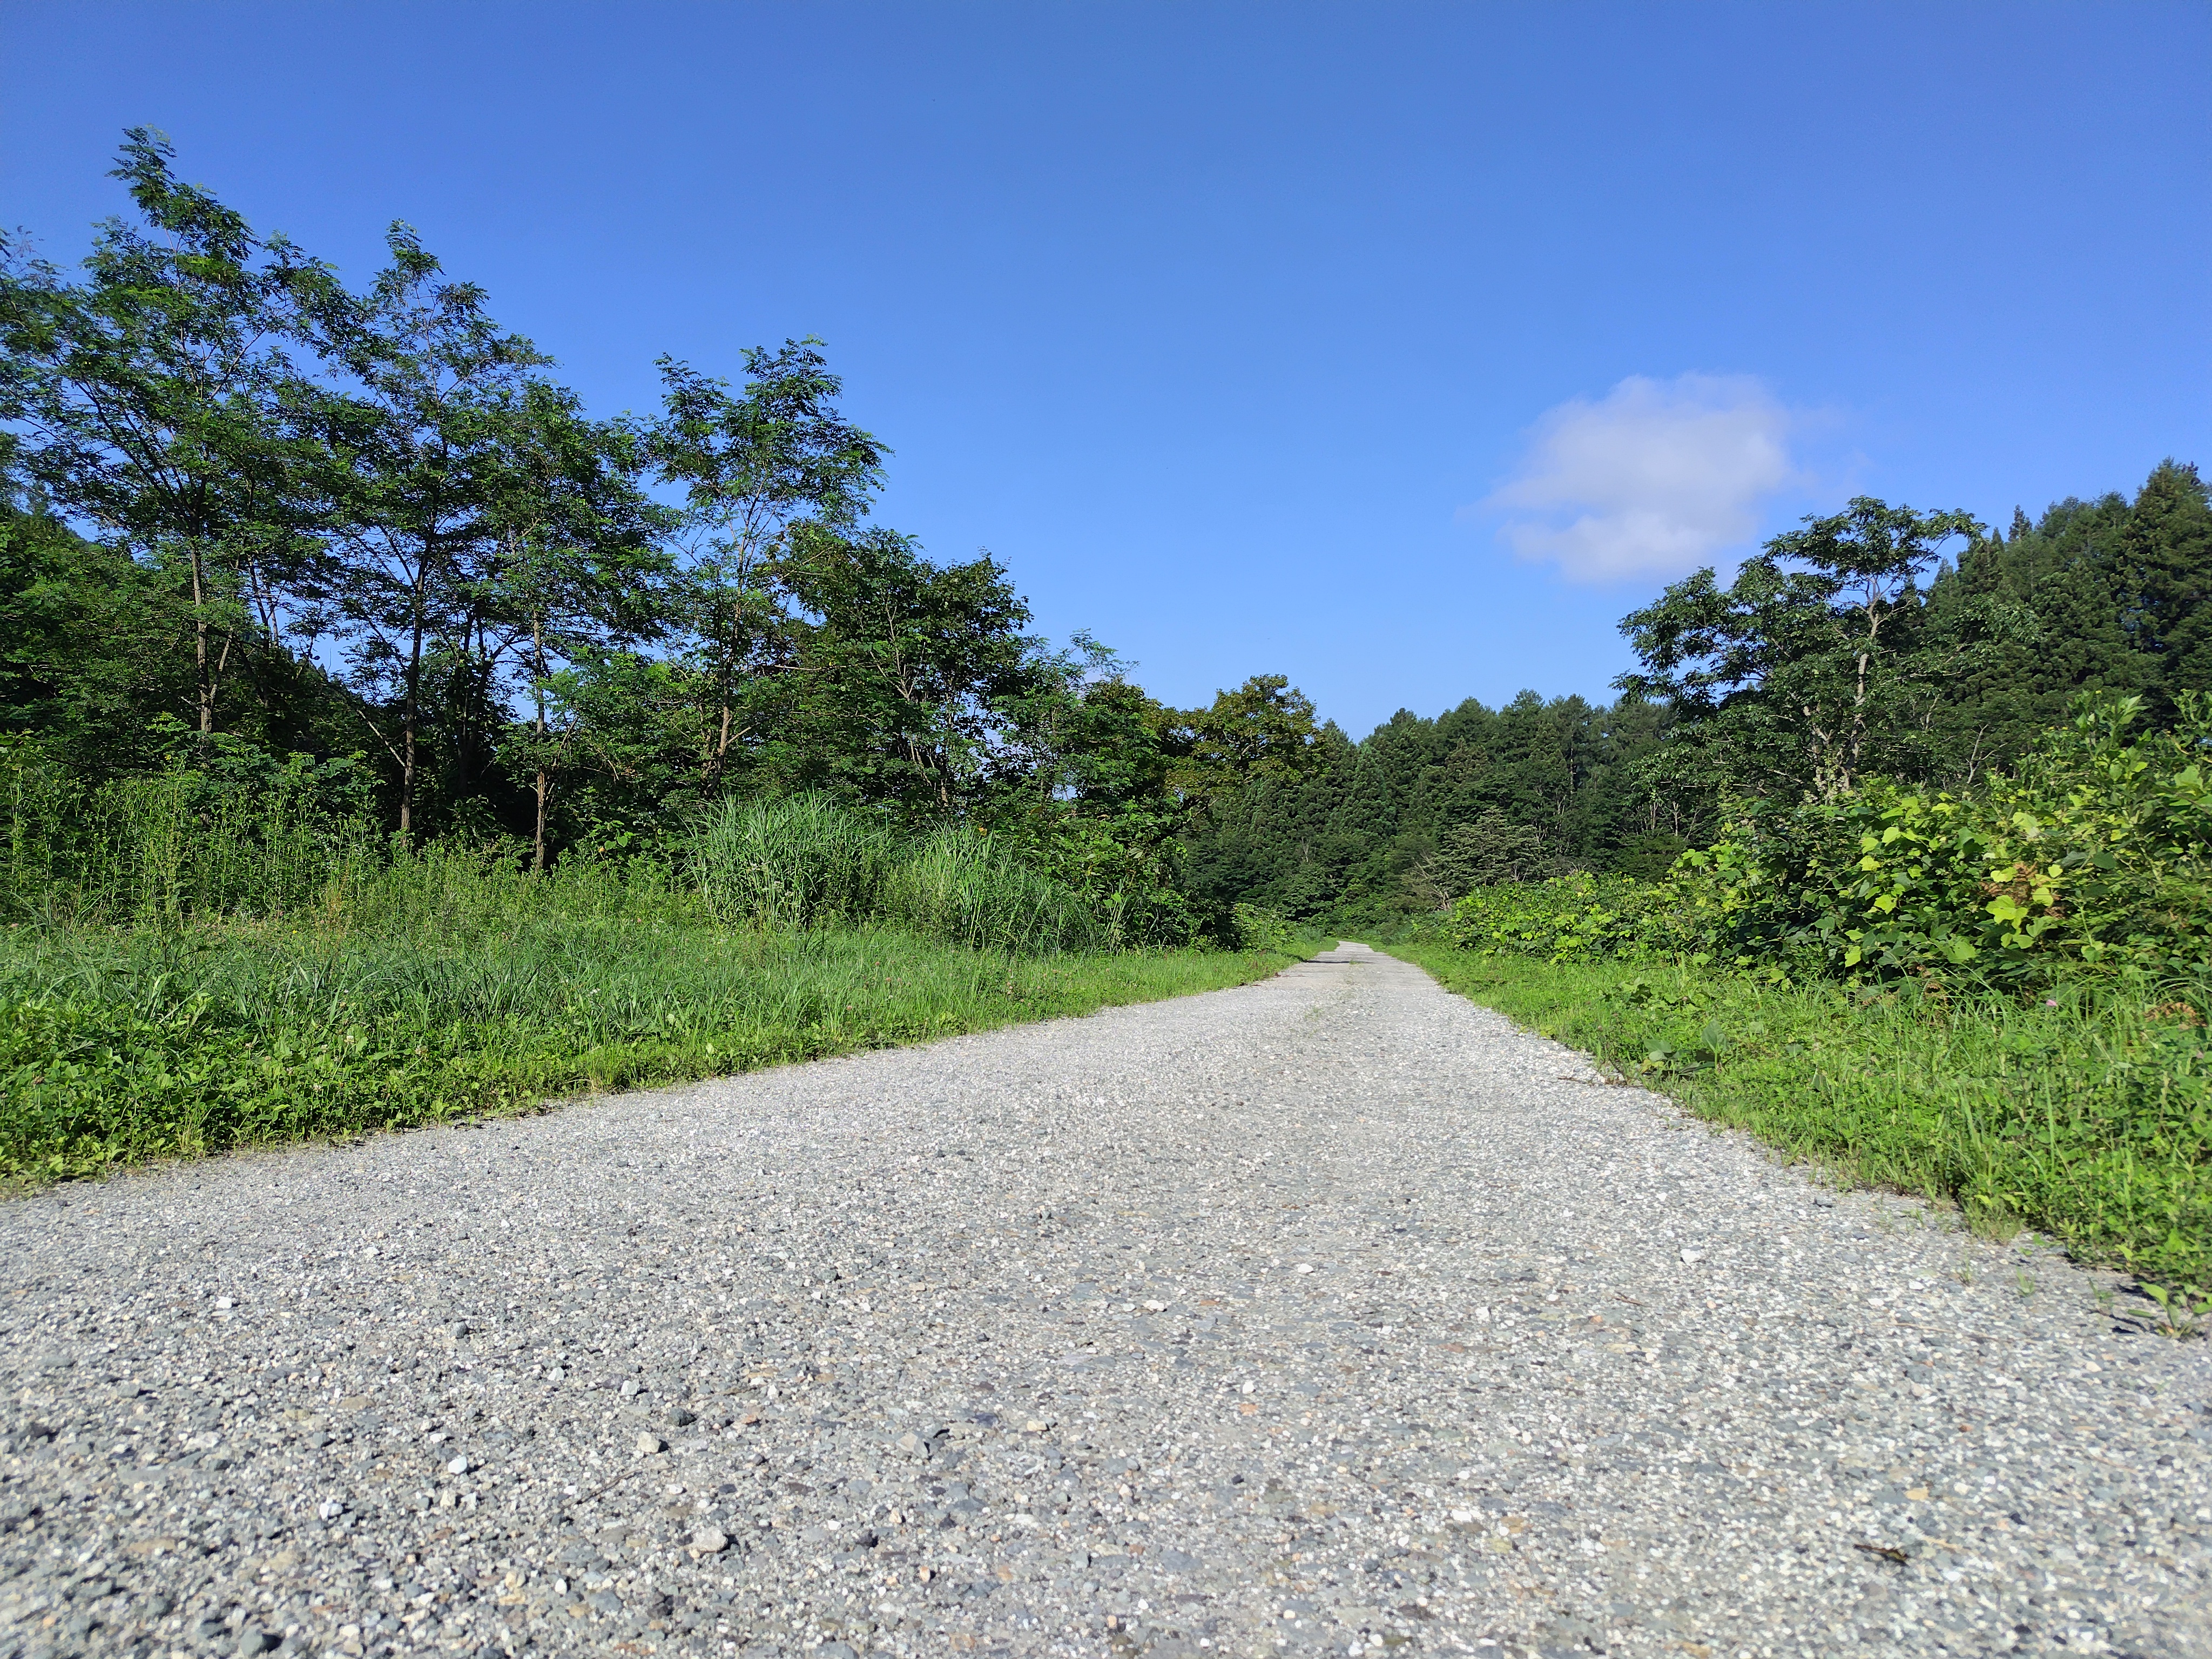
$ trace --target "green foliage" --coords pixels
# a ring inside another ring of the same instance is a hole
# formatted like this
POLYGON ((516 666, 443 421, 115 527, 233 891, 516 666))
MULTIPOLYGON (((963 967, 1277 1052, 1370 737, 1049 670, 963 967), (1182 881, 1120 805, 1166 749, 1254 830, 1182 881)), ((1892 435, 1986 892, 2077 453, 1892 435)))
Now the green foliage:
POLYGON ((2050 727, 2065 723, 2071 702, 2084 692, 2142 696, 2153 725, 2169 722, 2183 690, 2212 689, 2212 500, 2197 469, 2169 459, 2155 466, 2132 500, 2115 492, 2088 502, 2071 498, 2051 506, 2033 523, 2017 511, 2009 532, 1982 538, 1932 585, 1928 596, 1931 613, 1992 600, 2030 610, 2041 625, 2033 641, 2009 641, 1951 683, 1929 726, 1939 763, 1930 779, 1955 788, 1972 784, 1990 769, 2009 767, 2050 727))
POLYGON ((128 186, 141 222, 105 222, 76 285, 13 245, 0 247, 0 422, 12 427, 23 477, 48 500, 131 554, 167 592, 180 678, 189 685, 194 726, 211 732, 232 683, 270 644, 264 609, 270 585, 297 567, 307 546, 296 511, 299 461, 283 414, 293 374, 286 347, 328 286, 326 272, 281 240, 259 240, 240 216, 204 190, 177 182, 167 141, 140 127, 129 131, 112 175, 128 186))
POLYGON ((190 918, 275 915, 345 905, 382 863, 380 836, 368 821, 373 781, 354 757, 318 763, 301 754, 279 761, 253 745, 219 734, 204 742, 173 719, 160 733, 170 744, 167 763, 158 772, 91 783, 27 741, 0 739, 0 791, 4 791, 6 842, 0 848, 0 921, 49 916, 89 922, 175 926, 190 918))
POLYGON ((948 823, 1013 834, 1040 866, 1090 865, 1080 890, 1152 937, 1199 928, 1173 884, 1181 863, 1164 850, 1199 787, 1295 766, 1311 709, 1277 677, 1188 719, 1144 700, 1118 724, 1097 683, 1118 683, 1119 665, 1086 641, 1060 653, 1030 635, 1028 605, 995 560, 939 562, 867 514, 889 451, 838 410, 839 380, 814 339, 747 352, 738 387, 664 356, 662 409, 646 420, 594 421, 534 343, 499 327, 483 289, 449 272, 404 222, 387 232, 388 260, 363 290, 173 176, 167 143, 134 130, 118 165, 137 214, 104 226, 82 271, 66 275, 9 241, 0 264, 0 725, 87 777, 159 769, 142 735, 159 718, 328 761, 364 746, 379 783, 371 812, 410 841, 524 842, 540 872, 567 854, 673 856, 702 805, 816 789, 896 816, 916 836, 948 823))
POLYGON ((1265 775, 1206 799, 1186 835, 1194 897, 1221 910, 1240 900, 1261 904, 1297 919, 1371 930, 1435 911, 1461 892, 1470 873, 1454 860, 1472 851, 1492 870, 1499 860, 1529 876, 1579 867, 1659 875, 1699 826, 1634 782, 1634 765, 1658 743, 1669 717, 1661 708, 1626 697, 1607 708, 1574 696, 1547 701, 1530 692, 1495 710, 1472 700, 1432 720, 1403 712, 1356 744, 1333 725, 1323 726, 1296 773, 1265 775))
POLYGON ((1838 801, 1747 809, 1723 842, 1683 859, 1662 914, 1678 944, 1686 937, 1738 963, 1771 962, 1847 976, 1949 975, 2025 989, 2080 971, 2159 980, 2201 974, 2212 957, 2203 919, 2212 911, 2212 796, 2205 774, 2212 756, 2212 697, 2183 691, 2175 729, 2130 735, 2142 710, 2137 699, 2085 700, 2070 725, 2050 735, 2014 773, 1963 798, 1920 787, 1880 783, 1838 801))
POLYGON ((881 902, 886 875, 896 859, 896 837, 887 826, 843 809, 823 794, 722 803, 704 816, 696 837, 694 866, 702 896, 714 915, 728 923, 793 932, 857 923, 874 914, 881 902))
POLYGON ((1662 890, 1632 878, 1577 872, 1534 883, 1499 884, 1476 889, 1455 904, 1444 931, 1448 940, 1461 950, 1500 951, 1555 961, 1648 954, 1652 919, 1662 890))
POLYGON ((1643 666, 1616 682, 1625 692, 1673 704, 1681 717, 1672 742, 1648 757, 1644 773, 1656 786, 1700 793, 1838 799, 1872 773, 1924 776, 1931 718, 1959 674, 1978 665, 2000 641, 2033 636, 2030 613, 1993 595, 1978 595, 1931 611, 1923 588, 1949 538, 1978 537, 1983 527, 1963 512, 1926 514, 1860 496, 1843 514, 1807 519, 1805 529, 1776 537, 1746 562, 1726 590, 1709 568, 1669 587, 1658 601, 1621 621, 1643 666))
POLYGON ((1542 836, 1535 829, 1512 822, 1498 807, 1486 807, 1476 819, 1452 825, 1440 837, 1437 850, 1416 873, 1416 880, 1445 898, 1456 897, 1482 887, 1538 880, 1545 874, 1542 836))
POLYGON ((1234 907, 1231 920, 1231 936, 1226 942, 1233 948, 1247 951, 1273 951, 1296 957, 1310 956, 1326 945, 1324 939, 1277 913, 1242 902, 1234 907))
POLYGON ((1565 961, 1601 957, 1683 957, 1843 980, 1928 979, 2030 991, 2082 973, 2157 983, 2212 973, 2212 945, 2203 921, 2212 906, 2212 696, 2181 691, 2173 728, 2138 733, 2139 699, 2085 699, 2069 726, 2049 735, 2017 769, 1966 795, 1877 781, 1839 799, 1787 805, 1742 802, 1722 841, 1684 854, 1664 883, 1578 876, 1479 888, 1455 905, 1446 935, 1455 945, 1565 961))
POLYGON ((2029 1225, 2055 1237, 2087 1260, 2119 1264, 2162 1286, 2212 1286, 2212 1052, 2206 1042, 2207 982, 2182 994, 2125 984, 2070 983, 2046 1000, 1930 994, 1917 979, 1856 988, 1672 963, 1581 959, 1560 962, 1415 944, 1392 947, 1462 993, 1589 1052, 1629 1079, 1650 1079, 1705 1118, 1753 1132, 1786 1153, 1826 1166, 1841 1177, 1956 1204, 1969 1224, 2002 1234, 2029 1225))
POLYGON ((1223 791, 1256 783, 1293 780, 1302 775, 1312 763, 1316 734, 1313 704, 1284 675, 1255 675, 1234 691, 1218 691, 1211 705, 1189 715, 1190 737, 1180 779, 1185 793, 1205 799, 1223 791))
POLYGON ((903 927, 917 935, 976 948, 1033 953, 1073 949, 1114 949, 1127 941, 1119 904, 1097 902, 1032 866, 1017 850, 974 830, 943 825, 915 839, 902 836, 881 819, 866 817, 819 793, 720 805, 708 813, 692 848, 690 865, 708 906, 720 920, 742 926, 791 931, 868 924, 903 927))
POLYGON ((674 1082, 1237 984, 1282 966, 1279 952, 1140 952, 1017 958, 882 931, 731 932, 661 883, 532 878, 451 857, 414 875, 368 926, 232 925, 174 930, 0 928, 0 1174, 21 1181, 67 1178, 149 1158, 442 1121, 476 1113, 520 1110, 574 1093, 674 1082))

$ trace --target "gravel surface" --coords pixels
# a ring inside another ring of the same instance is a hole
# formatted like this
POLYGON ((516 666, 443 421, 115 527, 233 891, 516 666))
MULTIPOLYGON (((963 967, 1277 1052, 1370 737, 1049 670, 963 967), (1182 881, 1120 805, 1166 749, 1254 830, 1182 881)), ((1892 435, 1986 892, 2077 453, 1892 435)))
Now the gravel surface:
POLYGON ((1977 1242, 1918 1204, 1823 1188, 1646 1093, 1596 1083, 1586 1060, 1355 946, 1250 988, 482 1124, 182 1167, 56 1190, 0 1209, 6 1450, 0 1459, 0 1652, 544 1653, 2209 1653, 2212 1375, 2205 1346, 2117 1328, 2096 1279, 2030 1245, 1977 1242))

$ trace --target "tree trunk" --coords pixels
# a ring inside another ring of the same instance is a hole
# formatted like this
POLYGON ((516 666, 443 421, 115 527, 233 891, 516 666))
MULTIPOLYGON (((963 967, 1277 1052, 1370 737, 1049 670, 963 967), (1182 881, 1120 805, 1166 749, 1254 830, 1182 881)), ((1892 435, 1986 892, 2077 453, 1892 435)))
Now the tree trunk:
POLYGON ((215 683, 210 663, 209 630, 206 618, 203 557, 197 541, 191 544, 190 564, 195 638, 196 689, 198 705, 198 728, 204 739, 213 733, 214 725, 215 683))
POLYGON ((532 620, 533 650, 533 684, 536 731, 539 742, 538 763, 536 770, 533 873, 542 876, 546 866, 546 831, 550 781, 544 749, 547 728, 544 689, 544 662, 541 619, 534 614, 532 620))
POLYGON ((400 799, 398 830, 404 842, 411 837, 417 768, 417 732, 419 709, 419 682, 422 643, 422 626, 418 614, 411 631, 410 653, 404 694, 400 799))

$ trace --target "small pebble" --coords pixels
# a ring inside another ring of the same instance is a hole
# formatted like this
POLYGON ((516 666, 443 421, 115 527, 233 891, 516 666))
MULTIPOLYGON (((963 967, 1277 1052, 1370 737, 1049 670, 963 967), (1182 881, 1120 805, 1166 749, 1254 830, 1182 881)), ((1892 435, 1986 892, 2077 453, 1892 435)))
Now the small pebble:
POLYGON ((2026 1236, 2003 1249, 1894 1194, 1830 1190, 1744 1136, 1711 1132, 1654 1093, 1576 1085, 1589 1064, 1384 957, 1348 947, 1246 988, 450 1127, 155 1169, 74 1188, 98 1224, 64 1226, 40 1200, 0 1202, 1 1595, 44 1583, 82 1609, 11 1638, 33 1653, 224 1653, 250 1639, 306 1655, 632 1653, 729 1659, 1497 1655, 1893 1655, 2211 1654, 2212 1345, 2152 1336, 2125 1293, 2026 1236), (205 1318, 208 1282, 255 1290, 205 1318))

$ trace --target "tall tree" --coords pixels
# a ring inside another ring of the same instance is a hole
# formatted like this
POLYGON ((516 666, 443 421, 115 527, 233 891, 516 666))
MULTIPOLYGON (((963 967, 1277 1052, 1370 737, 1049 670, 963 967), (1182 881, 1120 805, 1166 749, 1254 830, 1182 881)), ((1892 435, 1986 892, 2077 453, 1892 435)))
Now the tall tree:
POLYGON ((946 566, 923 559, 909 538, 880 527, 846 536, 811 525, 795 541, 782 576, 796 605, 814 620, 802 632, 792 780, 835 784, 911 811, 946 811, 974 803, 991 783, 1013 706, 1035 694, 1052 669, 1039 642, 1025 633, 1030 613, 1001 566, 988 556, 946 566))
POLYGON ((1964 605, 1992 599, 2031 611, 2039 628, 2032 638, 2015 635, 1984 653, 1948 687, 1936 730, 1945 747, 1944 781, 1963 785, 2025 757, 2042 732, 2065 721, 2069 704, 2084 690, 2140 696, 2154 721, 2170 720, 2180 691, 2212 687, 2212 510, 2196 469, 2167 460, 2155 467, 2132 500, 2116 491, 2088 501, 2071 498, 2054 504, 2033 523, 2016 508, 2009 532, 1981 538, 1934 583, 1928 596, 1930 620, 1945 626, 1964 605))
POLYGON ((245 651, 276 642, 282 586, 305 544, 292 509, 297 457, 285 441, 277 407, 293 375, 286 349, 303 308, 328 289, 328 274, 280 237, 258 240, 242 217, 202 188, 178 182, 168 142, 146 128, 132 128, 112 175, 125 182, 143 222, 106 222, 76 285, 16 246, 0 267, 0 416, 18 424, 19 465, 54 507, 173 579, 185 599, 192 722, 204 736, 216 731, 226 688, 245 651))
POLYGON ((841 534, 858 524, 881 479, 885 448, 835 408, 842 384, 829 369, 818 340, 810 338, 746 353, 746 384, 740 393, 673 359, 663 357, 664 411, 643 433, 645 449, 662 477, 684 493, 682 605, 709 718, 701 762, 702 784, 710 792, 719 787, 738 753, 760 734, 748 727, 748 714, 766 693, 771 703, 781 695, 768 682, 793 668, 793 635, 782 585, 796 531, 802 526, 841 534))
POLYGON ((549 830, 555 789, 571 762, 591 701, 580 694, 578 669, 661 637, 667 630, 671 562, 659 538, 674 516, 647 497, 637 482, 642 463, 635 436, 626 427, 586 419, 573 392, 533 380, 508 409, 505 470, 491 510, 499 542, 498 562, 475 601, 478 615, 472 632, 484 682, 501 687, 508 670, 519 666, 530 713, 513 756, 532 773, 533 869, 543 872, 550 858, 549 830))
POLYGON ((1234 690, 1219 690, 1210 705, 1187 716, 1193 736, 1190 755, 1180 781, 1185 793, 1202 797, 1256 781, 1287 781, 1301 775, 1310 762, 1316 733, 1313 704, 1285 675, 1255 675, 1234 690))
POLYGON ((2153 718, 2172 721, 2184 691, 2212 690, 2212 500, 2197 469, 2168 459, 2154 469, 2132 504, 2120 547, 2131 599, 2125 621, 2133 645, 2152 660, 2153 718))
POLYGON ((1744 563, 1733 584, 1723 590, 1710 568, 1668 588, 1656 604, 1630 614, 1621 623, 1644 666, 1615 682, 1634 697, 1673 702, 1681 723, 1655 760, 1655 774, 1678 786, 1837 798, 1876 769, 1916 773, 1926 763, 1927 737, 1948 684, 1996 638, 2033 625, 2020 610, 1986 599, 1962 606, 1948 638, 1924 628, 1925 587, 1948 540, 1977 538, 1983 527, 1965 512, 1924 514, 1859 496, 1842 514, 1808 518, 1805 529, 1778 536, 1744 563))
POLYGON ((490 703, 476 630, 488 623, 488 599, 498 591, 519 439, 517 410, 531 370, 550 361, 524 337, 502 331, 488 314, 482 289, 448 279, 410 227, 395 223, 387 236, 391 261, 365 296, 333 295, 316 314, 318 346, 342 378, 313 402, 313 422, 330 460, 321 476, 323 520, 332 552, 313 591, 313 625, 337 635, 348 647, 364 720, 395 766, 400 833, 417 830, 431 659, 442 652, 461 672, 450 678, 447 698, 490 703))

